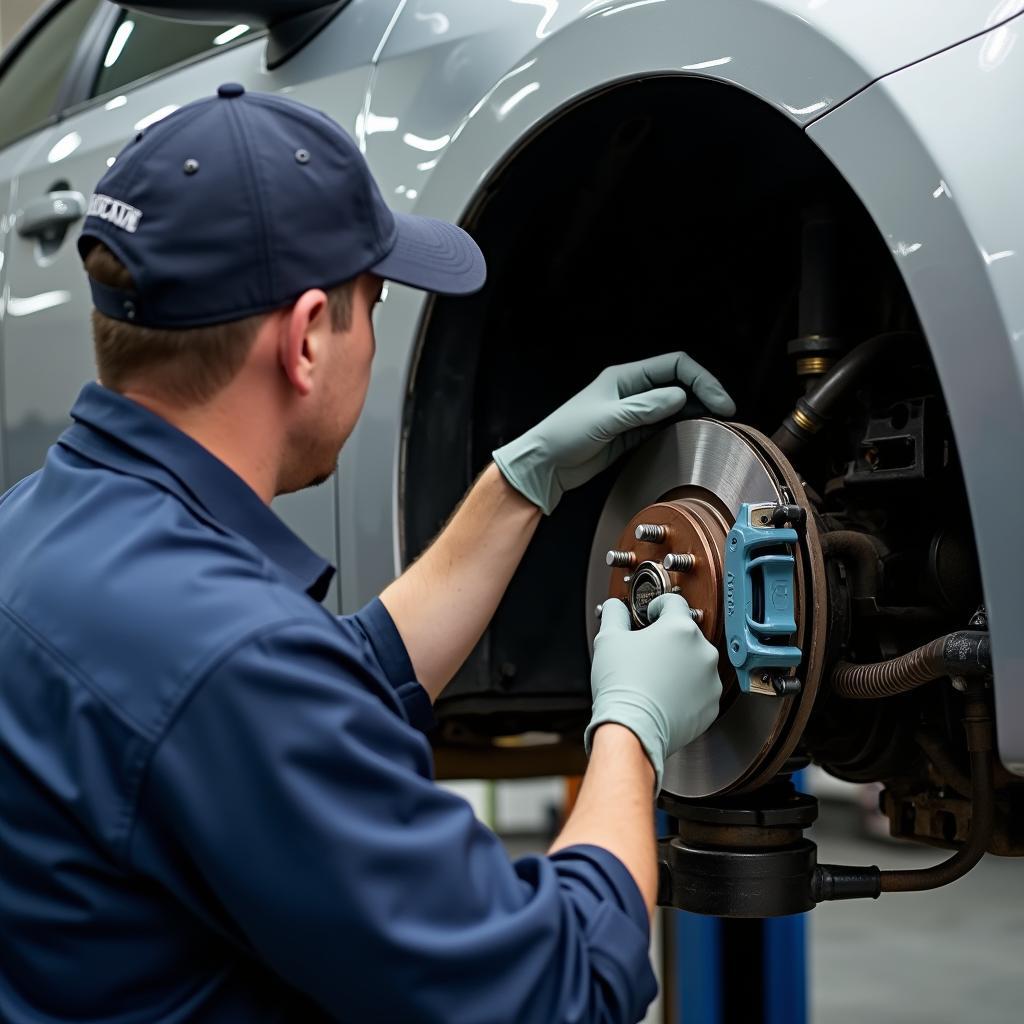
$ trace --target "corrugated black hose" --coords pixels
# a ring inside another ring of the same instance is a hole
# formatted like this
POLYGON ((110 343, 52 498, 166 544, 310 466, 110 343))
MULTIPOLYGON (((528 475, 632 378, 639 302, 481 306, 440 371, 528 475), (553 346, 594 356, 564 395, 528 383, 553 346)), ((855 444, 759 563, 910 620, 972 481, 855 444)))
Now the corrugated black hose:
POLYGON ((886 661, 867 664, 840 662, 833 669, 830 679, 831 689, 839 696, 850 699, 875 699, 899 695, 930 681, 946 676, 968 676, 989 674, 991 670, 991 651, 989 635, 982 631, 958 631, 932 641, 908 653, 886 661))

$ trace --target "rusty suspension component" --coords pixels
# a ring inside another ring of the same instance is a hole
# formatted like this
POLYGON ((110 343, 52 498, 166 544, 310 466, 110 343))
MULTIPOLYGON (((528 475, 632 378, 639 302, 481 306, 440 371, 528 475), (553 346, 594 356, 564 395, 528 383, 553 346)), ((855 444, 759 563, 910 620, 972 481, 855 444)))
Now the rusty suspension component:
POLYGON ((993 785, 993 724, 986 700, 980 695, 968 697, 964 721, 971 766, 971 792, 972 814, 969 838, 966 844, 950 858, 931 868, 911 870, 892 870, 880 872, 880 892, 922 891, 941 887, 963 876, 978 863, 986 851, 991 838, 994 822, 995 799, 993 785))
POLYGON ((818 864, 811 879, 812 898, 815 902, 859 898, 876 898, 883 892, 925 891, 949 884, 969 872, 982 858, 991 840, 995 813, 995 799, 993 779, 993 724, 987 699, 981 686, 973 683, 966 700, 964 723, 971 766, 971 784, 972 818, 968 840, 962 848, 946 860, 930 868, 880 871, 876 866, 860 867, 818 864))

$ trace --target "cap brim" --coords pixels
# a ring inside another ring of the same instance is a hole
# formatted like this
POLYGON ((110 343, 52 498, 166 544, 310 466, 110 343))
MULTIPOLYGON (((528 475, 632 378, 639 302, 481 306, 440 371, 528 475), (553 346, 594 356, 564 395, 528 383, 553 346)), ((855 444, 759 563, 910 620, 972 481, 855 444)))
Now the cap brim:
POLYGON ((479 291, 486 279, 486 264, 482 253, 472 238, 461 228, 440 220, 395 212, 397 234, 396 242, 388 254, 369 270, 381 277, 419 289, 449 295, 462 295, 479 291))

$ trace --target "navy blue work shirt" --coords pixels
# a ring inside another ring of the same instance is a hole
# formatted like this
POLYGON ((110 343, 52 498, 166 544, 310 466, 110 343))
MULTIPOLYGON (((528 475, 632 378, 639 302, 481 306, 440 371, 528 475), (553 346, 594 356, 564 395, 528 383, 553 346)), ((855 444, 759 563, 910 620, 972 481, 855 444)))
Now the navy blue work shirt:
POLYGON ((8 1024, 75 1021, 127 1024, 385 1021, 485 1024, 489 1022, 635 1021, 656 991, 647 956, 648 922, 640 892, 620 861, 606 851, 585 845, 510 862, 495 835, 477 821, 467 803, 433 784, 431 749, 421 730, 431 712, 395 626, 379 600, 352 616, 336 618, 319 605, 334 570, 305 546, 236 475, 199 445, 143 407, 96 384, 88 384, 72 410, 74 422, 50 451, 44 467, 0 498, 0 1018, 8 1024))

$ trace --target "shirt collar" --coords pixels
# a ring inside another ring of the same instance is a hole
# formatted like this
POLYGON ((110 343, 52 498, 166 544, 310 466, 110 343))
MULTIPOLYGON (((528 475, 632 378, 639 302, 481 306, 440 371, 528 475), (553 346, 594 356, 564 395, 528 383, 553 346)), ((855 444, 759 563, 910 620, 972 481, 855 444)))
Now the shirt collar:
MULTIPOLYGON (((62 437, 73 449, 75 430, 87 429, 100 444, 100 462, 105 452, 121 471, 131 473, 133 460, 142 469, 147 463, 162 467, 184 491, 221 524, 246 538, 282 569, 291 574, 315 600, 322 600, 336 570, 295 535, 241 478, 199 443, 138 403, 92 381, 83 387, 70 413, 76 423, 62 437)), ((89 446, 90 457, 98 457, 95 443, 89 446)))

